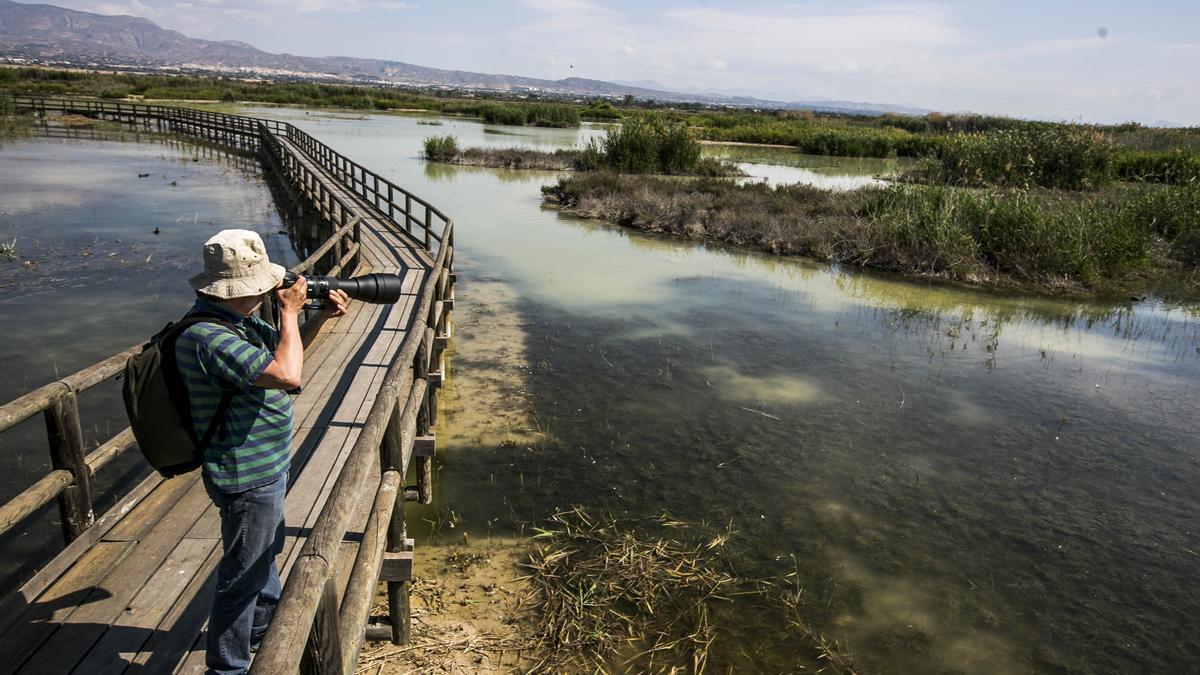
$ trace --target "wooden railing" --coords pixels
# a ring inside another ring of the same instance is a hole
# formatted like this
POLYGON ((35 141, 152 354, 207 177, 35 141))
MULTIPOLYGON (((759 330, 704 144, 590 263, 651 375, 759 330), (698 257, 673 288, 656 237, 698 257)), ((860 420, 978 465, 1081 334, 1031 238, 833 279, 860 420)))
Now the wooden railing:
POLYGON ((49 112, 68 113, 130 121, 142 120, 166 122, 172 130, 239 147, 261 149, 263 140, 271 134, 283 137, 295 144, 323 169, 402 229, 422 242, 426 250, 434 254, 444 239, 441 232, 448 220, 445 214, 428 202, 339 153, 292 124, 273 120, 184 108, 123 102, 82 99, 60 99, 13 96, 14 106, 19 110, 30 110, 44 115, 49 112))
POLYGON ((431 252, 435 250, 434 242, 442 245, 445 235, 438 233, 439 226, 443 228, 449 219, 438 209, 422 199, 331 149, 291 124, 287 124, 283 134, 332 175, 336 176, 341 184, 349 188, 410 235, 414 234, 414 225, 421 230, 424 247, 431 252), (423 209, 419 216, 414 211, 414 203, 423 209))
MULTIPOLYGON (((290 573, 272 625, 253 664, 253 673, 294 673, 302 664, 307 672, 351 673, 368 630, 369 610, 377 583, 388 581, 390 625, 371 628, 371 636, 405 642, 409 634, 408 591, 412 566, 412 541, 406 537, 404 501, 431 502, 433 438, 430 427, 437 423, 437 392, 444 378, 444 351, 452 331, 450 313, 454 306, 453 222, 429 203, 341 155, 290 124, 226 114, 129 103, 15 97, 16 107, 42 112, 76 113, 127 120, 166 120, 172 130, 259 151, 264 163, 329 225, 332 233, 291 271, 302 274, 315 270, 333 275, 356 266, 361 255, 362 204, 352 203, 302 160, 307 158, 394 227, 423 245, 432 258, 432 270, 420 286, 417 309, 408 332, 391 364, 359 435, 290 573), (335 588, 337 551, 350 528, 361 524, 349 522, 360 500, 370 495, 374 500, 340 606, 335 588), (403 480, 414 456, 417 463, 415 488, 404 488, 403 480), (373 491, 362 488, 377 469, 381 477, 373 491), (281 136, 303 152, 303 158, 279 140, 281 136)), ((90 480, 95 471, 135 444, 128 427, 85 456, 76 401, 79 393, 117 375, 140 344, 0 406, 0 433, 41 412, 46 420, 53 469, 44 478, 0 508, 0 534, 58 497, 67 549, 2 605, 0 611, 36 596, 157 484, 157 477, 148 479, 97 521, 91 507, 90 480)))
POLYGON ((388 582, 390 639, 405 642, 408 629, 407 585, 412 570, 412 542, 407 537, 403 515, 403 500, 430 502, 432 438, 428 428, 436 423, 436 391, 444 375, 442 352, 451 332, 449 317, 454 298, 452 273, 453 223, 447 221, 433 270, 421 287, 414 321, 389 369, 359 435, 289 575, 269 631, 256 655, 251 672, 262 674, 291 673, 302 667, 305 672, 352 673, 365 635, 374 587, 381 579, 388 582), (351 525, 350 519, 364 493, 362 487, 377 468, 382 473, 342 603, 338 606, 336 589, 338 551, 351 525), (412 457, 418 457, 418 490, 399 490, 412 457))

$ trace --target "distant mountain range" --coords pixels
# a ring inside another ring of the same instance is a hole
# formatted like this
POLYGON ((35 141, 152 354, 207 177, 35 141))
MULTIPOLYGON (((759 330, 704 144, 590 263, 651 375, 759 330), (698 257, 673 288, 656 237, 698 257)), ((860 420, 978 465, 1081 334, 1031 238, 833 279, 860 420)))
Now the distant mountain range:
POLYGON ((822 100, 783 102, 740 96, 672 91, 654 83, 619 83, 580 78, 549 80, 517 76, 439 69, 395 61, 346 57, 309 57, 265 52, 243 42, 195 39, 173 30, 164 29, 147 19, 129 16, 110 16, 71 10, 50 5, 16 3, 9 0, 0 0, 0 56, 11 62, 22 60, 36 63, 69 64, 84 67, 111 67, 182 70, 246 77, 331 80, 353 83, 450 88, 454 89, 544 93, 549 95, 618 98, 629 95, 637 98, 679 103, 687 102, 755 108, 786 108, 866 114, 889 112, 919 115, 929 111, 895 105, 822 100))

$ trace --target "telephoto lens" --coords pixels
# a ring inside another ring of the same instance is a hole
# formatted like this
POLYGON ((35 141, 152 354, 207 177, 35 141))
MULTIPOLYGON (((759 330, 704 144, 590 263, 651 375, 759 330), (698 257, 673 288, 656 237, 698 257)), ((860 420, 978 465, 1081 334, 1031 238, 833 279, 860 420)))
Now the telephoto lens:
MULTIPOLYGON (((324 301, 331 290, 341 290, 353 299, 374 304, 392 304, 398 301, 403 293, 403 280, 400 275, 391 273, 373 273, 357 277, 343 279, 335 277, 319 276, 306 277, 306 296, 319 302, 324 301)), ((287 288, 294 284, 297 277, 293 272, 287 272, 281 284, 287 288)))

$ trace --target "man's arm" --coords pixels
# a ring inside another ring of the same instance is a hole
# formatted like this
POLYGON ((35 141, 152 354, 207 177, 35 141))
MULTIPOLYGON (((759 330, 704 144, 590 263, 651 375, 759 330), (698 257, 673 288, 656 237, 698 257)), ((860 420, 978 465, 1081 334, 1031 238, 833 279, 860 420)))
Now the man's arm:
POLYGON ((303 277, 299 277, 291 288, 277 290, 279 301, 279 341, 274 354, 274 359, 253 384, 258 387, 290 390, 301 386, 304 347, 308 345, 326 319, 344 315, 350 299, 342 290, 331 291, 324 310, 304 324, 303 329, 299 325, 299 315, 306 301, 306 284, 303 277))
POLYGON ((263 371, 254 383, 255 387, 281 389, 294 389, 301 385, 303 358, 303 345, 299 332, 298 316, 306 301, 306 283, 304 277, 298 276, 292 287, 279 289, 276 293, 279 300, 279 341, 274 353, 274 359, 263 371))

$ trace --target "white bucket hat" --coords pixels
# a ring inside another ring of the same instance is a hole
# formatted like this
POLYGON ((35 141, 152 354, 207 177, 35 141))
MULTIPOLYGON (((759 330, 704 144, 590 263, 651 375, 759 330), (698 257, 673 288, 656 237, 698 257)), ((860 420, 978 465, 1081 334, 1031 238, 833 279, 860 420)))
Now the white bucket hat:
POLYGON ((239 229, 222 230, 205 242, 204 249, 205 272, 190 279, 190 284, 200 293, 221 299, 227 299, 259 295, 279 286, 286 272, 282 266, 269 262, 263 241, 257 232, 239 229))

